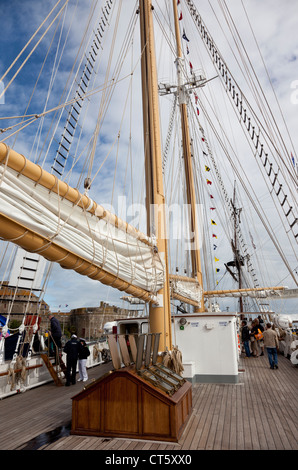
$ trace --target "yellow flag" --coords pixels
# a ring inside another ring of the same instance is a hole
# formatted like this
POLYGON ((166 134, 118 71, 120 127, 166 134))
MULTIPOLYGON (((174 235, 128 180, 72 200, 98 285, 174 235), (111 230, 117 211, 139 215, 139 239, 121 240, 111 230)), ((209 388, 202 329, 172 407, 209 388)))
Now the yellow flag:
POLYGON ((215 257, 215 260, 216 262, 220 260, 219 259, 215 257))
POLYGON ((211 223, 212 225, 216 225, 215 221, 211 219, 211 223))

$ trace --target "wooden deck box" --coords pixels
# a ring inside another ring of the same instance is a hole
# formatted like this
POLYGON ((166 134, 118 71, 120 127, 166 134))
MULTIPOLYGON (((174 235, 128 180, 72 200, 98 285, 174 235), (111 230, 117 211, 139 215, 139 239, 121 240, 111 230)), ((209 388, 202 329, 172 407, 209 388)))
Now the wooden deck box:
POLYGON ((181 435, 191 413, 192 405, 192 383, 186 382, 171 396, 140 377, 132 365, 118 370, 112 371, 88 386, 78 394, 72 397, 72 425, 71 434, 84 435, 117 437, 168 441, 177 442, 181 435))

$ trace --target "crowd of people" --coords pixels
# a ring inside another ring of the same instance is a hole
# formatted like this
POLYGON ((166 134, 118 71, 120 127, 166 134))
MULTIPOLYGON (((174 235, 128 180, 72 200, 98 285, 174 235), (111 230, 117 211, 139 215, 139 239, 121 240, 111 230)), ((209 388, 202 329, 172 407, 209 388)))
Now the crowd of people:
POLYGON ((242 321, 241 330, 241 340, 244 347, 246 358, 256 358, 264 355, 264 351, 266 347, 270 369, 278 369, 278 361, 277 352, 279 348, 279 339, 273 325, 269 322, 265 325, 263 320, 260 315, 259 317, 253 320, 251 319, 242 321))

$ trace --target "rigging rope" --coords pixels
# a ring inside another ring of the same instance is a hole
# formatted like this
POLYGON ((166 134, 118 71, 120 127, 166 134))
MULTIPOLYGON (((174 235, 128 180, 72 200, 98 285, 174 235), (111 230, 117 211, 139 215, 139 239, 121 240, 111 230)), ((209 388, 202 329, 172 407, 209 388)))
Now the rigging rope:
MULTIPOLYGON (((289 229, 298 243, 298 231, 296 234, 294 228, 297 224, 297 218, 293 213, 293 208, 296 204, 291 203, 287 200, 287 196, 282 188, 282 185, 279 180, 278 171, 273 171, 273 164, 268 160, 268 155, 265 151, 264 144, 260 142, 262 137, 267 142, 268 148, 272 146, 271 154, 275 153, 282 159, 281 155, 264 127, 252 109, 246 98, 236 82, 219 52, 219 51, 191 0, 186 0, 187 5, 205 45, 207 50, 219 72, 219 76, 223 82, 231 99, 239 113, 240 117, 241 123, 245 128, 249 135, 253 143, 267 175, 269 179, 289 225, 289 229), (253 118, 249 117, 248 110, 250 111, 253 118), (254 126, 253 119, 258 124, 254 126), (246 103, 247 109, 243 108, 246 103)), ((289 173, 289 178, 294 178, 293 174, 289 173)))
MULTIPOLYGON (((29 59, 33 53, 47 33, 56 20, 60 15, 68 4, 69 0, 66 0, 63 6, 59 11, 45 31, 37 42, 36 44, 28 55, 23 62, 17 71, 4 89, 0 96, 0 98, 4 95, 7 90, 21 70, 25 64, 29 59)), ((16 62, 20 56, 38 32, 43 24, 44 24, 46 20, 44 20, 44 21, 38 29, 31 38, 12 64, 1 78, 0 81, 4 81, 3 80, 16 62)), ((53 9, 47 17, 46 19, 47 19, 55 8, 55 6, 53 9)), ((56 5, 58 5, 59 4, 61 0, 59 0, 56 5)))
MULTIPOLYGON (((239 33, 230 13, 225 0, 224 1, 225 7, 237 33, 237 35, 240 40, 250 65, 253 70, 253 76, 256 80, 259 85, 262 95, 268 108, 269 113, 272 119, 275 130, 278 134, 281 144, 286 155, 289 159, 289 163, 291 163, 289 156, 287 153, 286 145, 284 141, 278 125, 271 110, 267 99, 261 87, 259 80, 251 62, 245 47, 240 37, 239 33)), ((270 77, 263 57, 259 46, 254 32, 246 10, 242 0, 241 3, 243 8, 251 31, 256 45, 264 67, 269 82, 277 104, 279 109, 280 114, 283 120, 288 136, 293 148, 294 147, 288 128, 275 92, 272 81, 270 77)), ((264 108, 260 102, 260 111, 262 112, 264 108)), ((254 84, 253 77, 252 79, 252 84, 254 84)))
POLYGON ((239 172, 236 166, 232 160, 217 132, 208 114, 201 103, 201 106, 204 111, 206 117, 217 138, 218 142, 220 143, 228 158, 230 162, 232 167, 237 175, 240 182, 245 190, 247 195, 251 202, 255 210, 263 224, 263 225, 277 250, 283 260, 295 283, 298 285, 297 281, 294 276, 291 268, 283 252, 282 248, 274 236, 274 231, 270 225, 270 222, 266 223, 265 221, 266 215, 262 216, 259 209, 256 204, 255 200, 252 196, 251 192, 247 190, 243 180, 241 177, 239 172))

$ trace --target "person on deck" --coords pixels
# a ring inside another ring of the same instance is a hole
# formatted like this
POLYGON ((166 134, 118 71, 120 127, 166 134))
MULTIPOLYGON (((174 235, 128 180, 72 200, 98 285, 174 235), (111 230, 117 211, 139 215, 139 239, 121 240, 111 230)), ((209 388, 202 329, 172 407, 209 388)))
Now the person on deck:
POLYGON ((245 349, 246 357, 251 357, 250 346, 250 333, 247 325, 247 321, 245 320, 242 321, 241 339, 245 349))
POLYGON ((252 320, 251 325, 250 329, 249 327, 250 333, 250 338, 252 354, 252 357, 258 357, 258 347, 257 342, 255 339, 253 329, 255 325, 255 320, 252 320))
POLYGON ((66 354, 67 355, 66 362, 66 382, 65 386, 70 386, 71 383, 74 384, 76 383, 76 369, 79 353, 81 346, 80 342, 78 341, 77 337, 74 333, 70 339, 65 345, 63 350, 66 354))
POLYGON ((270 369, 277 369, 278 365, 277 352, 279 348, 279 342, 277 332, 272 329, 271 324, 272 323, 267 323, 266 325, 267 329, 264 332, 264 344, 266 348, 268 356, 269 363, 270 365, 270 369))
POLYGON ((81 349, 80 347, 78 359, 79 359, 79 377, 78 381, 82 381, 84 382, 88 380, 88 375, 86 366, 87 360, 87 359, 90 354, 89 348, 88 348, 84 339, 80 339, 81 349))
POLYGON ((59 321, 54 315, 50 314, 49 317, 50 321, 51 337, 52 341, 50 341, 50 349, 52 346, 55 359, 55 365, 57 362, 59 352, 59 350, 62 346, 61 341, 62 334, 61 327, 59 321))
POLYGON ((256 318, 253 322, 253 327, 252 325, 251 333, 254 337, 254 348, 255 352, 254 356, 257 357, 260 355, 264 355, 264 346, 263 337, 262 339, 258 339, 257 336, 260 332, 263 333, 264 329, 262 325, 259 324, 259 320, 257 319, 256 318), (261 349, 261 354, 259 354, 260 352, 261 349))

